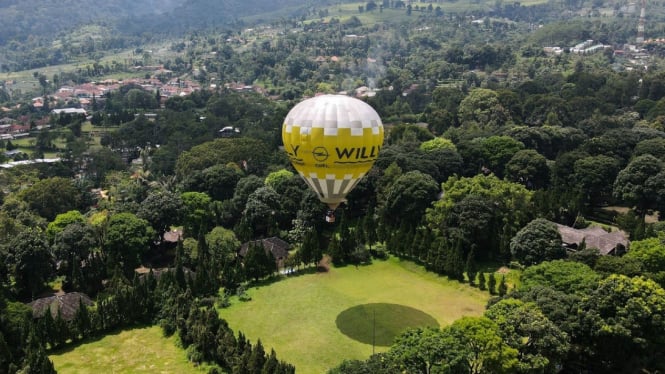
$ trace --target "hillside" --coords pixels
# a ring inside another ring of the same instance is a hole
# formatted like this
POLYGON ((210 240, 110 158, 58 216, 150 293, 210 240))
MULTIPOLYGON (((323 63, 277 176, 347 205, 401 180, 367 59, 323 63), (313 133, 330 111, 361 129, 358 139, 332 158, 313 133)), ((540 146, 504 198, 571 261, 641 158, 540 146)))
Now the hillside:
POLYGON ((52 36, 93 22, 115 27, 114 31, 121 34, 148 32, 156 33, 182 31, 224 25, 241 17, 279 10, 284 10, 289 14, 289 9, 303 8, 307 3, 294 0, 281 0, 277 1, 255 0, 248 1, 230 0, 217 1, 208 0, 116 0, 101 2, 89 0, 76 1, 72 0, 38 0, 30 2, 15 0, 2 0, 0 4, 0 16, 3 26, 0 30, 0 46, 13 41, 21 42, 33 37, 52 36))
POLYGON ((103 2, 88 0, 75 1, 71 0, 38 0, 29 2, 17 0, 2 0, 0 4, 0 16, 3 26, 0 30, 0 46, 13 40, 23 41, 34 35, 51 35, 92 22, 113 23, 117 20, 129 17, 150 14, 165 14, 182 4, 185 0, 116 0, 103 2))

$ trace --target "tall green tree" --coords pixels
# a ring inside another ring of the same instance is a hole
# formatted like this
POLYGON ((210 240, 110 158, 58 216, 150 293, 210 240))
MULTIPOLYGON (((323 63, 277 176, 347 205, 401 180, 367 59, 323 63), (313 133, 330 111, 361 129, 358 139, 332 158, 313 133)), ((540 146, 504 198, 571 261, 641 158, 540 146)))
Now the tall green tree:
POLYGON ((504 299, 486 309, 485 316, 496 323, 499 328, 499 333, 505 343, 518 351, 518 363, 516 372, 523 373, 530 373, 534 371, 549 373, 557 373, 565 359, 570 348, 570 340, 567 334, 563 332, 543 314, 537 306, 514 299, 504 299))
POLYGON ((499 327, 496 323, 485 317, 463 317, 443 330, 444 336, 450 336, 449 341, 453 343, 447 348, 448 354, 453 357, 448 367, 451 372, 461 372, 478 374, 483 373, 507 373, 514 372, 518 365, 518 350, 508 345, 501 337, 499 327))
POLYGON ((131 213, 118 213, 112 215, 109 219, 102 248, 113 264, 119 264, 124 271, 126 275, 131 275, 133 271, 140 263, 141 256, 148 250, 150 242, 154 237, 154 231, 148 222, 131 213))
POLYGON ((637 157, 628 164, 628 166, 619 172, 614 183, 613 193, 616 198, 635 207, 636 210, 644 220, 647 209, 655 207, 658 201, 658 193, 659 187, 665 188, 665 186, 660 186, 661 180, 658 176, 663 169, 662 162, 653 156, 648 154, 637 157))
POLYGON ((436 199, 436 195, 439 191, 439 187, 432 177, 418 171, 414 171, 405 173, 399 176, 390 187, 386 196, 382 211, 385 221, 391 223, 393 227, 398 227, 403 222, 407 222, 413 227, 420 221, 427 207, 436 199))
POLYGON ((505 175, 507 179, 524 185, 529 189, 536 189, 545 188, 549 185, 550 175, 550 170, 546 158, 534 150, 522 150, 515 153, 505 166, 505 175))
POLYGON ((140 203, 140 207, 137 213, 137 217, 147 220, 151 225, 157 236, 156 240, 161 240, 164 233, 170 230, 173 225, 181 223, 186 209, 184 202, 178 194, 172 192, 160 190, 149 192, 147 197, 140 203))
POLYGON ((53 177, 51 178, 41 179, 31 186, 20 192, 20 197, 27 202, 31 209, 35 210, 39 215, 45 218, 49 221, 53 221, 58 214, 77 209, 80 201, 80 193, 76 188, 71 180, 60 177, 53 177))
POLYGON ((631 278, 621 275, 611 275, 600 282, 599 287, 583 300, 578 310, 582 323, 582 332, 585 344, 590 353, 587 357, 587 364, 590 368, 611 372, 624 372, 638 370, 650 371, 665 364, 661 354, 665 336, 665 290, 653 281, 640 277, 631 278))
POLYGON ((565 249, 562 244, 561 237, 555 224, 547 220, 538 218, 530 222, 515 235, 511 240, 510 245, 511 253, 516 260, 525 265, 533 265, 545 261, 564 258, 566 255, 565 249))
POLYGON ((45 235, 42 231, 34 229, 27 229, 18 234, 9 244, 10 251, 8 261, 10 272, 14 280, 16 292, 22 296, 28 296, 34 299, 44 288, 46 283, 54 275, 55 269, 55 262, 53 257, 45 235))

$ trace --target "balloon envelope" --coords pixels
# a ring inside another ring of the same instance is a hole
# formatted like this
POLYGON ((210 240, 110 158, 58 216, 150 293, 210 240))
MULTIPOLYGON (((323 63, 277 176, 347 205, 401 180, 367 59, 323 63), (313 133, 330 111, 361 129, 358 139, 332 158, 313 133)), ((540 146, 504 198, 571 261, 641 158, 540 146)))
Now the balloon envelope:
POLYGON ((285 118, 282 130, 282 137, 285 149, 292 164, 307 183, 317 194, 322 202, 326 203, 332 209, 336 208, 369 170, 378 156, 383 143, 384 131, 381 119, 373 108, 361 100, 342 95, 322 95, 301 102, 292 108, 285 118))

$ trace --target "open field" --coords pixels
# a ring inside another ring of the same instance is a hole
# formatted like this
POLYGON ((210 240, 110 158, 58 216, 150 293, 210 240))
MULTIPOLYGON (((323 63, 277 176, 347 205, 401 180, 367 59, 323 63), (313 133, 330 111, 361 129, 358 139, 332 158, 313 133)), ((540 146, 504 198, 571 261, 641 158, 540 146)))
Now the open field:
POLYGON ((207 373, 207 367, 196 367, 187 360, 185 351, 177 347, 175 335, 169 338, 163 337, 161 327, 153 326, 121 331, 110 334, 98 340, 94 340, 50 355, 49 358, 53 361, 55 369, 60 373, 94 374, 103 373, 207 373))
POLYGON ((253 300, 244 303, 234 300, 233 305, 227 309, 220 310, 220 314, 235 331, 241 331, 254 342, 260 338, 267 352, 274 348, 279 358, 295 365, 298 373, 321 373, 337 365, 344 359, 364 359, 373 353, 372 341, 376 342, 376 352, 385 351, 395 335, 410 326, 424 325, 445 326, 462 316, 482 314, 489 294, 426 271, 413 263, 391 258, 385 261, 375 261, 371 266, 334 268, 327 272, 305 274, 291 277, 269 285, 252 288, 247 291, 253 300))

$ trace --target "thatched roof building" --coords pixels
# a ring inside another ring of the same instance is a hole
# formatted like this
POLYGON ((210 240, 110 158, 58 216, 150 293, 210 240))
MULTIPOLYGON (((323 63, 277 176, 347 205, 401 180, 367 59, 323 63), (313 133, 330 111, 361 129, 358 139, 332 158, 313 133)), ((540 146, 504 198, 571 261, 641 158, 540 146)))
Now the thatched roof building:
POLYGON ((90 297, 83 293, 77 292, 73 292, 60 295, 58 295, 37 299, 27 304, 28 306, 32 308, 33 318, 42 318, 48 310, 54 318, 60 313, 62 319, 66 321, 73 320, 77 312, 81 302, 86 306, 90 306, 94 304, 90 297))
POLYGON ((597 248, 602 255, 620 255, 626 252, 629 245, 629 241, 625 232, 619 230, 617 231, 608 232, 599 227, 589 227, 582 229, 577 229, 559 224, 556 224, 564 245, 568 248, 574 250, 578 249, 584 241, 586 248, 597 248))
POLYGON ((279 267, 282 266, 284 261, 288 256, 288 252, 292 245, 279 238, 275 237, 270 237, 272 238, 268 238, 247 242, 242 244, 239 253, 240 257, 244 258, 247 253, 250 244, 261 244, 266 252, 272 254, 279 267))

